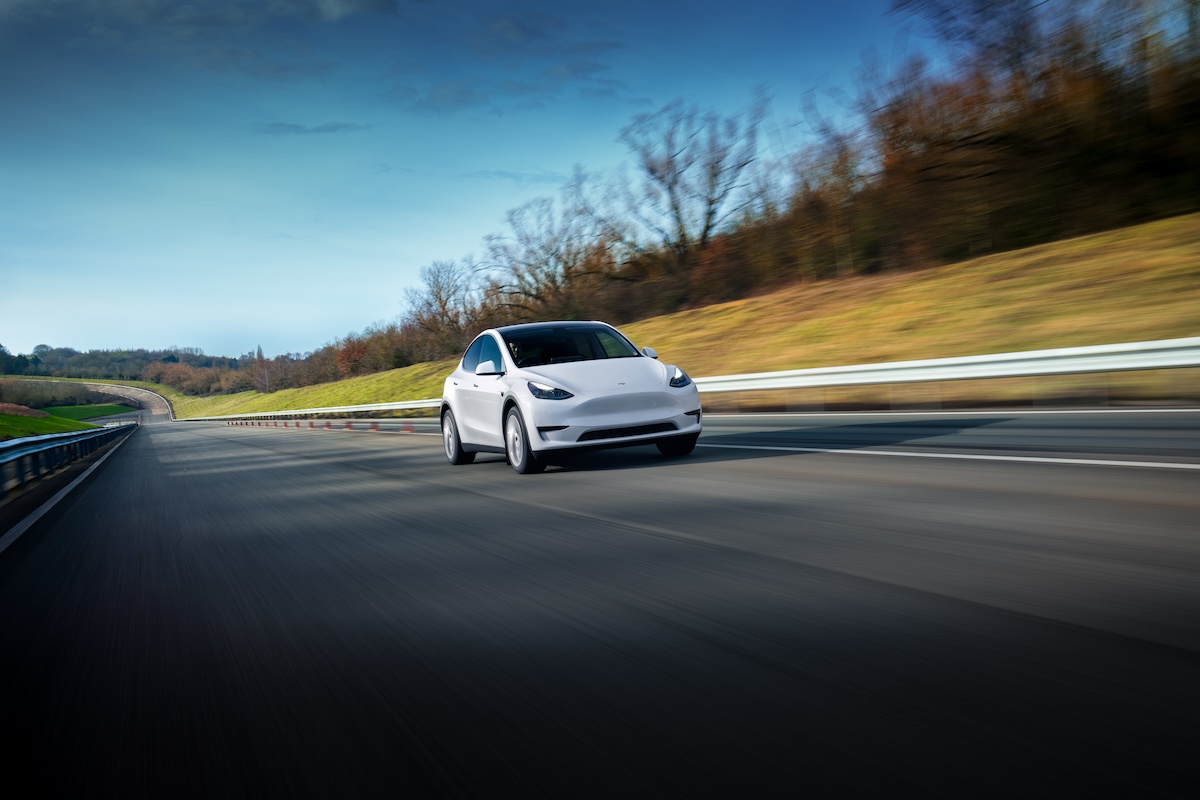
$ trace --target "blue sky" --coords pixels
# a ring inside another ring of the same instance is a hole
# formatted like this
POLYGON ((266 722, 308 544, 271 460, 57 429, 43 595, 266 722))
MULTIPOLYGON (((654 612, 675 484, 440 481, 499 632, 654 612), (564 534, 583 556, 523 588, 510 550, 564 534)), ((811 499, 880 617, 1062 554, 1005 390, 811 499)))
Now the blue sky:
POLYGON ((432 261, 484 256, 484 237, 505 232, 505 213, 538 196, 552 196, 577 165, 594 172, 609 172, 628 160, 617 134, 634 116, 677 99, 730 114, 743 109, 761 86, 773 97, 769 124, 787 138, 803 136, 801 98, 811 90, 853 89, 853 76, 866 48, 892 53, 905 20, 887 15, 888 0, 692 2, 611 0, 597 5, 470 0, 0 0, 0 343, 15 353, 29 353, 37 343, 87 349, 198 347, 211 354, 234 356, 261 346, 268 355, 306 352, 402 313, 406 287, 419 285, 418 270, 432 261))

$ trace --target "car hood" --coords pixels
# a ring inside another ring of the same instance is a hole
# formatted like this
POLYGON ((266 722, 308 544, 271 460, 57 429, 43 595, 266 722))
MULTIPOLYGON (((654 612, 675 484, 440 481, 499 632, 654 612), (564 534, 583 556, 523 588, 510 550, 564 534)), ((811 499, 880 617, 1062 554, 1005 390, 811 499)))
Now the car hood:
POLYGON ((548 384, 577 394, 608 393, 619 391, 644 391, 659 390, 667 385, 669 370, 673 373, 673 368, 647 357, 628 357, 572 362, 539 366, 533 369, 517 370, 523 378, 548 384))

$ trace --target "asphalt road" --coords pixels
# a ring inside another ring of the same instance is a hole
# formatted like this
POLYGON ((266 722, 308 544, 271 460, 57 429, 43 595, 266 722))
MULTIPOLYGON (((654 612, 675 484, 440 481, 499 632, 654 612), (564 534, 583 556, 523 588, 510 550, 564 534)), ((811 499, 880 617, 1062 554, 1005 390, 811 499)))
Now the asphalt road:
POLYGON ((1200 413, 1026 415, 998 413, 708 418, 700 448, 689 458, 664 461, 652 447, 601 452, 524 477, 487 455, 468 467, 448 467, 427 422, 397 434, 176 423, 143 426, 87 480, 0 557, 0 701, 7 796, 600 796, 1196 797, 1200 783, 1200 413))

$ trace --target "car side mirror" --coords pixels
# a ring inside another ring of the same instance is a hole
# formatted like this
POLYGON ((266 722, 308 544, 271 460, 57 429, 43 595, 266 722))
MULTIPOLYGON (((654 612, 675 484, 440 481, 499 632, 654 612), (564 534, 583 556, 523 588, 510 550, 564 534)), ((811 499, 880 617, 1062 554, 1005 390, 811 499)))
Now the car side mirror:
POLYGON ((498 369, 494 361, 488 360, 478 364, 475 370, 474 374, 478 376, 495 375, 503 374, 502 370, 498 369))
POLYGON ((654 359, 658 359, 658 353, 652 348, 647 346, 642 348, 641 352, 646 356, 654 359))

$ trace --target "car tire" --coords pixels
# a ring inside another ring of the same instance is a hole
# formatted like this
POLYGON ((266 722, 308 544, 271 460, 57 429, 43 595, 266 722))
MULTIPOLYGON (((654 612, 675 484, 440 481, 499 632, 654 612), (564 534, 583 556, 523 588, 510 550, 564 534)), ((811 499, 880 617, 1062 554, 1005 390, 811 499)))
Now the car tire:
POLYGON ((694 435, 679 436, 658 440, 656 445, 662 455, 668 457, 681 457, 692 453, 695 448, 699 434, 692 434, 694 435))
POLYGON ((448 409, 442 416, 441 424, 445 455, 451 465, 458 465, 471 464, 475 458, 475 453, 468 452, 463 449, 453 412, 448 409))
POLYGON ((530 447, 525 427, 520 414, 516 407, 511 407, 505 416, 504 435, 506 453, 509 464, 518 474, 535 474, 541 472, 545 469, 545 464, 534 456, 530 447))

